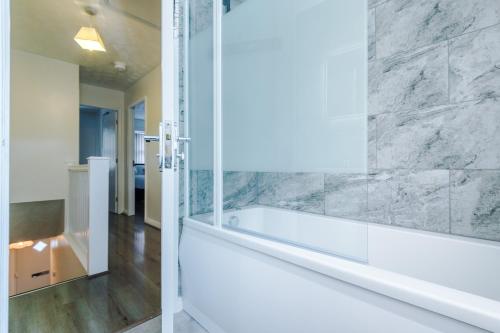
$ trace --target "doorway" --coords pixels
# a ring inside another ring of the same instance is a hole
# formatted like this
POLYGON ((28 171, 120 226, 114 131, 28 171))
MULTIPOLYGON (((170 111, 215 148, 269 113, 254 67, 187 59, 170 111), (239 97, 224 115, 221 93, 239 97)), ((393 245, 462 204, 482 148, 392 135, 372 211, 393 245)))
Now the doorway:
POLYGON ((131 136, 132 140, 131 149, 131 155, 132 159, 131 164, 133 169, 131 173, 133 186, 130 187, 129 195, 131 203, 130 207, 133 207, 133 215, 145 216, 146 198, 146 174, 145 142, 144 138, 145 134, 146 112, 146 101, 143 97, 142 99, 130 106, 129 110, 131 122, 131 136))
POLYGON ((94 106, 80 105, 80 118, 79 163, 83 165, 87 164, 87 159, 92 156, 104 157, 108 157, 110 162, 109 179, 109 211, 113 213, 118 213, 118 178, 117 165, 118 161, 117 152, 118 147, 117 132, 117 111, 94 106))
MULTIPOLYGON (((161 56, 163 69, 160 76, 165 87, 157 86, 164 101, 156 104, 151 103, 152 109, 161 112, 156 123, 166 119, 177 122, 177 100, 175 92, 176 83, 174 61, 176 49, 173 42, 174 30, 174 1, 157 1, 158 6, 144 6, 151 9, 147 11, 134 12, 134 6, 116 8, 112 2, 105 2, 96 10, 83 6, 81 2, 75 2, 73 6, 80 6, 79 10, 59 6, 55 9, 71 10, 71 12, 60 14, 44 4, 32 9, 38 2, 27 2, 34 5, 20 7, 18 1, 4 1, 0 6, 0 34, 2 38, 0 45, 0 74, 1 84, 0 105, 2 105, 0 119, 0 217, 1 221, 0 234, 1 246, 0 255, 2 276, 0 280, 0 332, 6 332, 9 324, 8 311, 8 253, 7 249, 9 229, 9 202, 12 197, 9 193, 9 152, 20 150, 9 148, 11 141, 9 137, 10 95, 10 5, 17 4, 18 9, 24 10, 28 9, 42 17, 47 18, 53 13, 57 14, 52 20, 64 19, 74 26, 74 34, 87 25, 93 25, 102 35, 108 53, 87 52, 81 57, 80 45, 65 46, 65 43, 74 43, 73 32, 70 36, 65 29, 58 29, 57 32, 63 31, 64 35, 56 39, 64 50, 73 51, 54 54, 41 54, 36 56, 47 58, 65 55, 69 58, 54 60, 71 64, 69 69, 75 74, 71 85, 61 85, 61 88, 68 87, 75 91, 74 96, 78 96, 78 83, 80 83, 80 92, 90 90, 85 87, 91 85, 93 91, 99 92, 92 95, 96 100, 112 95, 116 92, 126 95, 134 79, 140 78, 143 74, 137 74, 138 70, 149 72, 150 64, 144 62, 144 53, 150 43, 153 50, 158 52, 161 44, 163 53, 148 52, 156 66, 160 65, 158 60, 161 56), (136 38, 141 61, 130 61, 130 67, 126 69, 119 56, 122 51, 130 58, 134 50, 126 46, 126 51, 121 50, 123 44, 113 39, 118 35, 106 30, 123 24, 124 20, 132 27, 124 32, 145 31, 148 38, 136 38), (157 42, 162 31, 161 43, 157 42), (47 10, 46 14, 39 14, 43 10, 47 10), (109 23, 113 19, 119 24, 109 23), (165 21, 161 25, 161 17, 165 21), (141 47, 141 43, 149 44, 141 47), (105 71, 99 72, 104 67, 105 71)), ((164 332, 172 331, 174 310, 172 304, 177 294, 177 251, 178 203, 172 199, 178 187, 178 169, 161 163, 160 167, 163 173, 159 174, 159 183, 167 195, 162 196, 160 207, 164 227, 161 231, 161 239, 157 239, 156 244, 161 246, 165 255, 154 260, 155 268, 161 261, 162 269, 162 285, 166 287, 146 295, 161 296, 163 324, 164 332)), ((77 293, 83 294, 87 284, 91 283, 97 285, 93 290, 97 292, 101 291, 115 280, 122 281, 120 266, 113 269, 114 275, 100 276, 90 280, 82 279, 77 282, 82 285, 82 291, 77 293)), ((141 294, 125 289, 124 296, 118 292, 116 300, 127 301, 121 311, 127 310, 137 315, 137 308, 130 299, 138 300, 141 294)), ((74 143, 79 137, 77 118, 70 123, 77 126, 71 131, 75 136, 71 142, 73 155, 60 163, 65 168, 79 160, 79 153, 74 154, 79 145, 74 143)), ((118 236, 128 234, 122 230, 124 224, 119 221, 114 221, 117 245, 124 253, 112 257, 119 261, 124 258, 135 259, 122 245, 118 236)), ((138 318, 124 316, 122 311, 119 315, 111 314, 108 318, 127 319, 126 322, 120 322, 120 326, 129 324, 138 318)), ((32 30, 27 31, 34 39, 36 33, 53 36, 44 32, 43 27, 26 26, 32 30)), ((62 127, 52 123, 52 134, 68 127, 68 121, 62 127)), ((74 324, 91 325, 91 321, 83 319, 73 321, 74 324)), ((53 168, 48 170, 63 177, 67 174, 53 168)), ((98 301, 106 302, 107 293, 103 293, 101 298, 94 298, 98 301)), ((49 303, 41 302, 41 309, 49 310, 49 303)), ((151 266, 144 264, 136 269, 150 270, 151 266)), ((68 283, 60 287, 78 291, 68 283)), ((141 274, 132 277, 135 286, 141 274)), ((79 104, 74 104, 71 111, 78 111, 79 104)), ((124 133, 125 125, 120 120, 121 129, 120 133, 124 133)), ((40 164, 36 158, 31 157, 31 163, 40 164)), ((120 147, 124 146, 124 138, 121 134, 120 147)), ((18 318, 15 322, 25 323, 28 321, 18 318)), ((54 73, 48 73, 44 78, 51 78, 54 73)), ((120 117, 123 117, 123 108, 119 108, 120 117)), ((75 172, 83 172, 84 168, 77 168, 75 172)), ((94 309, 106 309, 106 306, 99 306, 94 309)), ((48 51, 53 51, 55 47, 46 47, 48 51)), ((45 69, 49 66, 37 66, 36 68, 45 69)), ((142 246, 133 246, 134 249, 146 248, 142 246)), ((134 240, 141 241, 142 237, 134 237, 134 240)), ((68 187, 61 185, 61 192, 68 187)), ((23 14, 11 17, 27 17, 23 14)), ((45 175, 41 175, 41 179, 48 180, 45 175)), ((124 181, 124 172, 119 180, 124 181)), ((22 314, 22 311, 14 311, 15 314, 22 314)), ((136 268, 125 263, 125 267, 136 268)), ((50 320, 49 316, 43 316, 46 320, 50 320)), ((73 297, 75 302, 81 298, 73 297)), ((75 311, 82 308, 74 306, 75 311)), ((31 54, 37 50, 28 50, 31 54)), ((147 306, 144 310, 151 310, 147 306)), ((116 264, 123 265, 122 261, 116 264)), ((120 157, 125 156, 120 152, 120 157)))

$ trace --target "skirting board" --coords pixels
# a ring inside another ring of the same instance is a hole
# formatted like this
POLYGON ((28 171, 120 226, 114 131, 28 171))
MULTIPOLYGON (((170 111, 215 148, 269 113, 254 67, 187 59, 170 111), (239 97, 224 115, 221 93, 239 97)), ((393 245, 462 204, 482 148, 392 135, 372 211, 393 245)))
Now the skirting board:
POLYGON ((127 216, 131 216, 135 215, 135 211, 130 210, 128 209, 124 209, 122 213, 127 216))
POLYGON ((161 229, 161 222, 155 220, 148 217, 145 217, 145 223, 154 227, 158 229, 161 229))
POLYGON ((184 300, 183 301, 183 307, 185 312, 186 312, 192 317, 203 327, 209 332, 212 333, 227 333, 221 328, 207 316, 203 313, 200 311, 190 303, 184 300))

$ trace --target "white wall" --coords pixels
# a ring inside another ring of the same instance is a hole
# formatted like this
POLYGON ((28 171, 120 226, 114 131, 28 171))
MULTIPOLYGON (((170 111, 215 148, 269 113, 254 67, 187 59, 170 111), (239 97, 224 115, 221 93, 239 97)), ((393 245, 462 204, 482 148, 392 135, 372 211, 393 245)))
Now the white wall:
POLYGON ((126 168, 126 118, 124 102, 125 98, 125 93, 121 91, 84 84, 80 84, 80 103, 85 105, 94 106, 106 109, 116 110, 118 113, 118 191, 118 213, 124 212, 125 210, 126 177, 125 166, 126 168))
MULTIPOLYGON (((145 131, 146 135, 158 135, 158 128, 161 117, 161 67, 159 66, 142 78, 125 92, 125 101, 127 108, 146 96, 145 125, 145 131)), ((158 162, 156 156, 158 149, 158 143, 146 143, 145 148, 145 170, 146 174, 145 211, 145 218, 146 222, 158 226, 161 221, 161 176, 158 170, 158 162)), ((128 161, 130 166, 133 157, 132 144, 133 137, 129 137, 128 161)), ((129 186, 132 186, 131 190, 134 191, 133 182, 129 182, 129 186)), ((127 171, 133 174, 132 167, 127 171)))
POLYGON ((72 64, 20 51, 14 50, 11 56, 11 120, 10 203, 63 199, 67 198, 68 184, 67 164, 78 162, 79 138, 79 70, 77 65, 72 64))

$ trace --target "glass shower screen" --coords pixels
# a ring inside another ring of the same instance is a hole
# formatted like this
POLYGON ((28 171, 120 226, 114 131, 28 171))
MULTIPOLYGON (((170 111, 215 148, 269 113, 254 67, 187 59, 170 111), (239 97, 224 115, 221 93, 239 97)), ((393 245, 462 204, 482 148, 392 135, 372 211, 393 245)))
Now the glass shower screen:
POLYGON ((214 156, 213 87, 213 9, 212 2, 204 0, 193 0, 188 2, 189 6, 187 11, 189 15, 187 47, 188 89, 187 93, 189 105, 189 109, 186 120, 193 143, 190 147, 188 159, 189 159, 188 187, 189 197, 189 214, 199 221, 212 224, 214 208, 213 196, 214 186, 214 174, 213 170, 214 162, 214 156))
POLYGON ((225 1, 225 12, 222 17, 222 136, 224 217, 223 225, 228 228, 365 261, 366 237, 366 224, 337 219, 362 220, 362 213, 366 207, 367 137, 366 91, 367 87, 367 35, 366 20, 367 4, 363 1, 341 0, 247 0, 243 1, 225 1), (341 238, 321 239, 324 233, 333 235, 343 233, 341 238))

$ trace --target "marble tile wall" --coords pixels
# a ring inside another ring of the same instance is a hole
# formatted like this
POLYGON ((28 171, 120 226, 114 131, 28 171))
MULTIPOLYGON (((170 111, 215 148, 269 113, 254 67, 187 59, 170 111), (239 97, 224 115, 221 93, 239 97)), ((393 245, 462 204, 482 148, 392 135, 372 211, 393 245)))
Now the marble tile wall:
POLYGON ((213 19, 213 0, 190 0, 190 6, 189 10, 190 20, 190 35, 194 35, 201 31, 206 29, 212 25, 213 19))
MULTIPOLYGON (((207 29, 212 26, 213 18, 213 0, 191 0, 190 9, 190 31, 192 36, 203 30, 207 29)), ((247 0, 227 0, 230 1, 230 10, 233 10, 247 0)))
POLYGON ((369 0, 369 72, 368 147, 367 206, 366 215, 359 218, 367 221, 486 239, 500 241, 500 192, 498 186, 500 182, 500 89, 500 2, 496 0, 369 0))
POLYGON ((318 173, 289 173, 267 172, 258 172, 258 204, 276 207, 303 211, 313 213, 324 214, 324 198, 325 200, 324 188, 325 184, 323 175, 318 173))
MULTIPOLYGON (((368 114, 368 171, 364 174, 352 174, 237 172, 224 172, 225 188, 224 206, 227 208, 258 204, 430 231, 500 241, 500 0, 369 0, 368 25, 369 101, 368 114)), ((207 186, 207 191, 196 189, 196 211, 204 212, 212 206, 212 188, 209 184, 213 179, 209 171, 196 171, 193 184, 207 186)))

